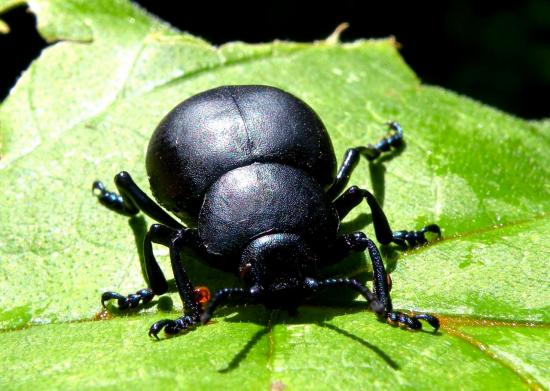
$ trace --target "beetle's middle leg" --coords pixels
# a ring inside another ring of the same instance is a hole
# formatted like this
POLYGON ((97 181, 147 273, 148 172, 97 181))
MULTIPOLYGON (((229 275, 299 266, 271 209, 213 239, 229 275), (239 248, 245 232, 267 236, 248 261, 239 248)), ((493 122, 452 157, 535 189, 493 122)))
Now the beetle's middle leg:
POLYGON ((418 244, 423 244, 427 242, 425 235, 426 232, 431 232, 440 236, 441 234, 439 226, 435 224, 428 225, 417 231, 392 231, 386 216, 373 194, 366 190, 355 186, 349 188, 334 201, 333 204, 341 221, 354 207, 359 205, 364 198, 366 200, 371 210, 374 228, 377 240, 383 244, 388 244, 392 242, 403 246, 407 242, 412 247, 418 244))
POLYGON ((141 303, 145 304, 151 301, 155 295, 161 295, 167 292, 168 286, 166 279, 155 258, 152 247, 152 243, 162 244, 168 247, 171 239, 176 231, 160 224, 153 224, 145 236, 143 244, 145 269, 149 286, 148 288, 140 289, 136 293, 125 296, 115 292, 110 291, 102 293, 101 302, 105 308, 105 302, 113 299, 117 299, 118 308, 123 310, 136 307, 141 303))

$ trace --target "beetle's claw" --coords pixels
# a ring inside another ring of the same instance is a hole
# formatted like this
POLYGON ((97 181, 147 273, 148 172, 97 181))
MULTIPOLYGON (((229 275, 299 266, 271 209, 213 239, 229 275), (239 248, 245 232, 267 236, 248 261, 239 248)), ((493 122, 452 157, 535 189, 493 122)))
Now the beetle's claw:
POLYGON ((401 126, 398 122, 394 121, 387 121, 386 124, 390 130, 391 131, 401 139, 403 135, 403 130, 401 126))
MULTIPOLYGON (((106 308, 106 302, 110 301, 108 300, 116 299, 120 301, 122 300, 123 301, 127 298, 115 292, 107 291, 109 292, 104 292, 101 297, 101 302, 103 307, 106 308)), ((119 307, 120 309, 120 305, 119 303, 119 307)))
POLYGON ((105 185, 101 181, 97 180, 93 182, 92 187, 92 191, 95 196, 100 196, 102 193, 106 191, 105 185))
POLYGON ((154 294, 152 290, 148 288, 140 290, 133 294, 127 295, 129 296, 124 296, 118 293, 109 291, 102 294, 101 299, 102 306, 105 308, 106 306, 106 302, 113 299, 117 299, 117 305, 120 310, 125 310, 129 308, 135 308, 141 303, 145 304, 152 300, 154 294))
POLYGON ((164 329, 165 333, 169 335, 175 335, 183 331, 189 331, 195 328, 198 322, 188 315, 185 315, 181 317, 174 320, 166 319, 161 320, 154 323, 150 328, 148 333, 150 337, 155 337, 158 341, 158 334, 164 329))
POLYGON ((393 311, 387 314, 387 319, 390 324, 397 325, 403 325, 410 329, 414 330, 418 330, 422 329, 422 325, 420 319, 427 321, 434 329, 434 333, 437 332, 440 325, 439 319, 431 315, 427 314, 421 314, 410 316, 406 314, 399 312, 393 311))
POLYGON ((434 334, 438 330, 440 326, 440 322, 438 318, 432 315, 426 314, 420 314, 413 317, 416 319, 421 319, 426 321, 433 327, 434 331, 434 334))
POLYGON ((148 335, 155 338, 159 341, 158 334, 163 328, 169 325, 174 324, 174 321, 169 319, 164 319, 156 322, 150 327, 148 335))

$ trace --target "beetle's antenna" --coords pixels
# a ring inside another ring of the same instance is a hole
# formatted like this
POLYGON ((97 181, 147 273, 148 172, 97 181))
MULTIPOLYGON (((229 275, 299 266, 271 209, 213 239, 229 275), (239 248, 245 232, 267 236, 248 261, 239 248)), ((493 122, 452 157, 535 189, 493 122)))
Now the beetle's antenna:
POLYGON ((248 301, 253 297, 249 291, 245 289, 241 288, 224 288, 217 291, 216 292, 204 312, 201 316, 201 323, 205 324, 211 319, 214 312, 220 304, 227 300, 232 299, 240 299, 240 301, 248 301))
POLYGON ((351 288, 359 293, 366 299, 370 306, 373 311, 380 317, 385 317, 386 313, 384 306, 376 297, 370 290, 370 289, 358 281, 354 279, 344 278, 330 278, 318 282, 316 289, 327 287, 347 287, 351 288))

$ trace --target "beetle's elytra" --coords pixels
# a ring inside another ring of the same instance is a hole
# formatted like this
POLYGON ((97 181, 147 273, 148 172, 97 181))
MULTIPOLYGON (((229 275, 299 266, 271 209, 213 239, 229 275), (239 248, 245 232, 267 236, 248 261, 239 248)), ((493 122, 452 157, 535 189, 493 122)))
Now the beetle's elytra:
POLYGON ((185 307, 185 314, 176 320, 161 320, 151 326, 149 334, 155 337, 163 328, 167 334, 176 334, 209 320, 218 306, 228 301, 262 303, 269 307, 295 310, 303 300, 321 290, 339 286, 347 287, 363 295, 378 318, 419 330, 421 318, 437 329, 440 323, 436 317, 426 314, 409 315, 393 310, 386 271, 377 247, 364 233, 339 234, 340 221, 365 198, 371 210, 377 240, 383 244, 393 243, 412 246, 426 242, 425 232, 441 233, 439 227, 433 223, 417 231, 392 231, 382 209, 369 191, 353 186, 345 190, 351 174, 361 156, 373 160, 399 146, 404 132, 396 122, 389 123, 391 133, 376 144, 351 148, 346 151, 341 167, 336 171, 336 160, 330 138, 321 120, 309 106, 295 96, 274 87, 246 85, 218 87, 198 94, 177 105, 159 124, 149 143, 146 165, 152 192, 157 202, 187 224, 183 225, 167 213, 141 190, 124 170, 114 177, 119 194, 108 191, 100 181, 93 182, 94 192, 104 206, 123 215, 132 216, 142 211, 159 223, 151 226, 144 240, 144 255, 149 287, 127 296, 105 291, 101 303, 117 298, 119 308, 133 308, 168 290, 166 279, 153 255, 152 242, 168 246, 177 288, 185 307), (217 291, 204 309, 188 276, 180 252, 185 247, 193 249, 207 265, 239 275, 243 288, 227 288, 217 291), (318 279, 320 268, 340 261, 352 251, 369 251, 373 267, 373 292, 357 280, 345 278, 318 279))

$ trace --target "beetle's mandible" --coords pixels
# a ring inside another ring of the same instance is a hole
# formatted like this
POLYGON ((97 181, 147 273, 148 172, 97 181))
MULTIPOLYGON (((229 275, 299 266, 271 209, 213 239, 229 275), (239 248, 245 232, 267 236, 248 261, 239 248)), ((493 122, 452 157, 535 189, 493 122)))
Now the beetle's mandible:
POLYGON ((222 86, 203 92, 180 103, 160 122, 149 143, 146 166, 152 192, 159 204, 185 222, 185 226, 166 212, 137 186, 127 172, 120 172, 114 178, 118 193, 108 191, 100 181, 94 182, 93 189, 100 202, 109 209, 126 216, 132 216, 142 211, 158 222, 150 227, 143 244, 146 271, 149 287, 126 296, 106 291, 102 296, 102 303, 115 298, 120 309, 132 308, 168 291, 167 281, 153 254, 152 243, 168 246, 177 288, 186 310, 180 318, 157 321, 150 327, 149 335, 156 337, 162 329, 168 334, 176 334, 209 321, 218 306, 229 301, 237 303, 262 303, 271 308, 281 308, 293 311, 307 298, 319 291, 339 287, 346 287, 362 295, 380 319, 416 330, 422 327, 420 320, 427 321, 436 331, 440 323, 435 316, 427 314, 409 315, 393 310, 388 277, 377 246, 362 231, 344 235, 339 232, 340 221, 365 199, 370 208, 377 241, 381 243, 413 246, 426 242, 425 232, 440 234, 439 226, 432 224, 416 231, 392 231, 385 215, 374 196, 369 191, 353 186, 346 189, 350 176, 362 156, 371 161, 400 145, 404 133, 398 123, 389 122, 390 134, 375 144, 348 149, 338 171, 331 141, 322 121, 308 105, 296 97, 277 88, 257 85, 222 86), (186 272, 180 251, 185 248, 193 249, 207 265, 239 275, 244 286, 218 290, 203 309, 195 289, 186 272), (319 268, 341 261, 348 253, 366 250, 369 254, 373 269, 373 291, 357 280, 348 278, 319 279, 319 268))

